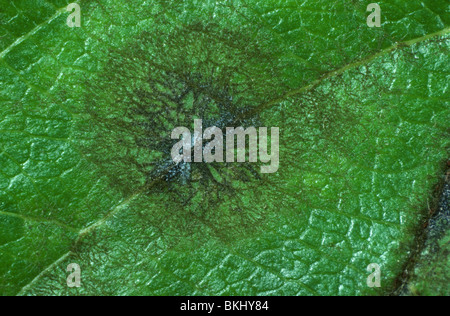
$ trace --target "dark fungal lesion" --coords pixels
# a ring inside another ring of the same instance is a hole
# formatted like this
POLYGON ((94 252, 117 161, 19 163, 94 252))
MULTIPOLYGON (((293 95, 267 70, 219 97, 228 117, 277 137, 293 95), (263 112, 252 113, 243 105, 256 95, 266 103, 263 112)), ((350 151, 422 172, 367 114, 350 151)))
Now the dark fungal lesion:
POLYGON ((240 120, 236 114, 246 109, 241 109, 233 102, 233 98, 229 93, 227 86, 218 92, 210 80, 203 81, 201 75, 184 74, 180 80, 175 73, 163 74, 166 91, 161 94, 154 82, 150 83, 151 87, 150 91, 137 90, 133 93, 138 96, 138 100, 133 100, 131 115, 131 119, 142 131, 137 138, 136 145, 151 150, 157 150, 162 154, 162 158, 157 162, 152 164, 154 167, 148 175, 148 181, 159 179, 169 182, 174 181, 185 183, 193 179, 190 174, 199 169, 204 176, 208 169, 204 164, 188 163, 175 164, 171 157, 171 150, 175 140, 169 138, 172 127, 184 126, 191 127, 194 119, 201 118, 206 126, 216 126, 223 130, 229 126, 241 126, 246 127, 258 125, 258 118, 240 120), (156 103, 161 106, 156 112, 148 109, 153 109, 156 103))
POLYGON ((227 127, 265 126, 258 114, 246 115, 255 106, 262 103, 267 94, 280 88, 273 80, 273 73, 265 71, 267 67, 274 69, 273 56, 240 34, 221 30, 215 26, 195 24, 182 30, 173 30, 169 34, 144 32, 126 47, 109 51, 101 72, 85 81, 85 103, 87 116, 82 124, 86 140, 82 146, 82 150, 90 161, 96 164, 110 180, 111 184, 127 197, 142 191, 143 198, 138 199, 146 221, 161 230, 163 234, 180 237, 205 235, 205 229, 222 240, 233 240, 255 233, 266 219, 267 204, 262 193, 265 187, 270 186, 268 178, 260 174, 260 165, 252 163, 235 164, 227 163, 189 163, 175 164, 172 160, 170 153, 175 141, 170 138, 172 130, 183 125, 192 131, 194 119, 202 119, 205 127, 216 126, 223 130, 227 127))

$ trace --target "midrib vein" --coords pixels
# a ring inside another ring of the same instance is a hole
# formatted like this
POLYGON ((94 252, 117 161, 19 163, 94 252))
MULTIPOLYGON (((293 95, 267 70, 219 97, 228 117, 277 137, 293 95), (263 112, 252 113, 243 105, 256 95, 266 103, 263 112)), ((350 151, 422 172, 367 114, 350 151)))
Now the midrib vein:
POLYGON ((56 266, 60 263, 62 262, 71 255, 71 252, 69 251, 59 258, 54 262, 46 268, 34 278, 31 282, 26 285, 18 292, 17 296, 21 296, 34 284, 43 276, 49 271, 50 271, 56 266))
POLYGON ((442 36, 450 32, 450 26, 437 32, 426 35, 425 36, 402 42, 398 42, 391 46, 382 50, 377 53, 358 61, 346 65, 336 70, 326 73, 325 75, 309 84, 300 88, 289 91, 280 98, 274 99, 252 109, 244 114, 245 117, 248 117, 268 109, 282 102, 291 97, 304 93, 313 89, 326 80, 340 75, 349 70, 365 65, 378 58, 396 50, 397 48, 410 46, 427 40, 435 37, 442 36))
POLYGON ((2 59, 10 52, 16 47, 29 38, 38 32, 45 26, 49 24, 56 19, 64 12, 66 11, 66 7, 65 7, 58 9, 55 14, 48 19, 42 23, 36 26, 36 27, 26 34, 20 37, 14 42, 4 50, 0 53, 0 59, 2 59))

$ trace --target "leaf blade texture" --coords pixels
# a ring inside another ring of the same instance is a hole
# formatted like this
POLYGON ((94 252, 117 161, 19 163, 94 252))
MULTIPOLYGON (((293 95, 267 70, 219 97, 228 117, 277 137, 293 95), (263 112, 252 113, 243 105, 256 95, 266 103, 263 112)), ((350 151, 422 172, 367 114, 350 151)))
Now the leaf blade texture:
POLYGON ((415 244, 415 237, 427 215, 427 200, 442 171, 442 164, 448 157, 449 7, 447 1, 381 1, 383 28, 367 28, 364 1, 190 1, 79 1, 82 9, 82 27, 73 29, 66 27, 68 1, 2 1, 0 20, 0 102, 0 295, 357 295, 385 294, 392 290, 415 244), (280 172, 263 177, 249 165, 218 165, 166 171, 171 128, 190 123, 198 116, 210 123, 227 122, 281 127, 280 172), (77 262, 82 270, 82 288, 67 288, 67 265, 77 262), (382 267, 382 289, 367 288, 368 264, 377 263, 382 267))

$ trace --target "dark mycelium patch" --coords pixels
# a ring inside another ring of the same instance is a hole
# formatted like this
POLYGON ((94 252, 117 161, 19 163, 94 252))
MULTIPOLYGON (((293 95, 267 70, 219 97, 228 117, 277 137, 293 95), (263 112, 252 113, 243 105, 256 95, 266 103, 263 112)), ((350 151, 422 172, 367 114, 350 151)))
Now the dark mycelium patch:
POLYGON ((174 163, 170 155, 172 147, 177 141, 170 138, 173 128, 184 126, 193 131, 194 119, 202 119, 204 128, 216 126, 223 130, 227 127, 265 126, 257 114, 245 115, 254 107, 264 102, 267 95, 276 95, 281 86, 274 81, 273 53, 263 49, 243 34, 221 29, 213 25, 194 24, 181 29, 161 29, 150 34, 145 32, 133 40, 126 47, 108 51, 103 68, 97 75, 86 80, 85 104, 88 115, 80 125, 84 139, 82 150, 88 159, 94 163, 108 176, 111 184, 126 196, 140 194, 138 209, 142 220, 159 229, 165 237, 171 236, 172 241, 188 237, 199 240, 208 232, 223 240, 233 240, 253 234, 265 220, 269 202, 265 200, 263 192, 269 184, 269 178, 260 174, 260 164, 250 163, 174 163))

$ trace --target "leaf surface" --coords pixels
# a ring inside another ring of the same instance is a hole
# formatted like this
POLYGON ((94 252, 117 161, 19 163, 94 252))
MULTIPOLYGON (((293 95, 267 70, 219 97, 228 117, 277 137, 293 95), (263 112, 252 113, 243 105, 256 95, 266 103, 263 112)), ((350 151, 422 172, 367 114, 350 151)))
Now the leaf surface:
POLYGON ((450 14, 448 1, 381 1, 383 24, 381 28, 367 28, 367 1, 270 1, 248 0, 224 1, 80 1, 83 27, 72 29, 67 26, 66 1, 2 1, 0 47, 0 295, 44 295, 350 295, 385 294, 392 290, 415 245, 415 237, 427 215, 427 200, 448 156, 450 108, 448 103, 450 14), (224 128, 228 124, 281 127, 280 168, 277 174, 261 175, 257 164, 193 164, 180 169, 170 164, 171 130, 178 125, 191 128, 195 117, 224 128), (82 266, 82 288, 68 289, 66 268, 72 262, 82 266), (377 263, 382 267, 382 289, 367 288, 368 264, 377 263))

